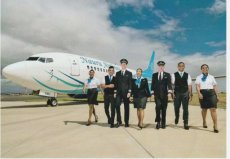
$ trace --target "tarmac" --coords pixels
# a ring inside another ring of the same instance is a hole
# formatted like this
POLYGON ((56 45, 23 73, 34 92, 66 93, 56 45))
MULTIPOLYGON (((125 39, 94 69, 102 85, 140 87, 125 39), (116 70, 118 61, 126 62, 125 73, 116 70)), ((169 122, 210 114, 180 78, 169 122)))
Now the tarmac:
MULTIPOLYGON (((128 158, 165 158, 184 157, 195 158, 199 157, 214 158, 226 158, 226 110, 222 109, 217 109, 219 133, 214 133, 212 121, 209 112, 207 115, 207 120, 208 128, 202 128, 201 110, 199 106, 189 106, 189 120, 190 130, 183 129, 182 108, 180 119, 178 126, 174 125, 174 111, 172 103, 169 103, 167 111, 167 118, 166 129, 155 129, 155 104, 151 102, 148 103, 145 112, 144 124, 145 126, 141 131, 137 126, 137 120, 136 111, 131 103, 130 116, 130 127, 126 128, 122 126, 118 128, 109 128, 104 110, 103 103, 96 107, 96 111, 99 117, 98 123, 94 123, 90 126, 85 126, 88 115, 88 108, 87 104, 76 104, 72 102, 66 103, 61 103, 56 107, 48 107, 42 102, 1 102, 1 157, 9 157, 14 158, 19 157, 24 158, 28 157, 47 158, 67 158, 71 157, 78 158, 83 158, 87 157, 96 158, 113 158, 117 157, 128 158)), ((124 108, 121 104, 122 118, 124 118, 123 113, 124 108)))

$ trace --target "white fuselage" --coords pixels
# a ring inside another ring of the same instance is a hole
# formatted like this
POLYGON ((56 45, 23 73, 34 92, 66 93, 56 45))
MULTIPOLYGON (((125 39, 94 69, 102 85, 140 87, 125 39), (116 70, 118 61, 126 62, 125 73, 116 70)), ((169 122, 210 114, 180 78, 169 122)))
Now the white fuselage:
MULTIPOLYGON (((38 90, 46 92, 52 92, 70 94, 74 94, 81 93, 82 88, 84 83, 89 76, 88 74, 91 69, 95 70, 95 77, 99 79, 99 80, 103 80, 104 76, 107 75, 107 70, 109 66, 115 66, 115 72, 120 70, 120 66, 112 64, 107 62, 92 58, 78 55, 63 53, 40 53, 42 54, 37 54, 30 57, 25 61, 18 62, 13 64, 9 65, 3 69, 3 75, 8 79, 24 87, 34 90, 38 90)), ((130 71, 135 75, 135 71, 128 69, 130 71)))

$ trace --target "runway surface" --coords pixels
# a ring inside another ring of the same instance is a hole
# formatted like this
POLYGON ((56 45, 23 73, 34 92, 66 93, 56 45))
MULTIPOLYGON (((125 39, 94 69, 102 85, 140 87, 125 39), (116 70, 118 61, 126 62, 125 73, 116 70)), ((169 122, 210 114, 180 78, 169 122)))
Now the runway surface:
MULTIPOLYGON (((183 129, 182 110, 179 123, 177 127, 174 124, 174 110, 171 102, 168 106, 167 115, 167 125, 166 129, 162 129, 156 130, 154 121, 155 115, 155 103, 148 103, 146 108, 144 122, 146 127, 141 130, 136 126, 137 122, 136 111, 131 103, 130 116, 130 128, 125 128, 124 126, 117 128, 109 128, 104 110, 103 104, 99 104, 96 108, 97 113, 99 117, 99 122, 89 126, 85 126, 88 115, 88 106, 84 104, 75 105, 75 103, 62 103, 57 107, 46 107, 43 102, 18 102, 1 102, 1 157, 61 157, 65 158, 70 157, 117 157, 148 158, 181 157, 219 157, 226 157, 226 110, 222 109, 217 109, 218 117, 218 121, 220 133, 213 133, 213 125, 209 112, 207 116, 208 129, 202 128, 201 108, 197 106, 190 106, 189 111, 190 115, 189 120, 190 130, 183 129)), ((123 104, 121 107, 123 119, 123 104)))

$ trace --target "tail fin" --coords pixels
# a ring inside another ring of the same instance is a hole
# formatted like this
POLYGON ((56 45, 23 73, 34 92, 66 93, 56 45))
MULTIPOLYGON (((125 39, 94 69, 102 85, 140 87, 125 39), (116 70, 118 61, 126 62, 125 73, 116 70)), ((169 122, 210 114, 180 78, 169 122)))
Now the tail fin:
POLYGON ((143 71, 142 75, 144 76, 142 77, 150 78, 151 77, 154 70, 154 65, 155 53, 153 50, 151 58, 148 65, 147 69, 143 71))

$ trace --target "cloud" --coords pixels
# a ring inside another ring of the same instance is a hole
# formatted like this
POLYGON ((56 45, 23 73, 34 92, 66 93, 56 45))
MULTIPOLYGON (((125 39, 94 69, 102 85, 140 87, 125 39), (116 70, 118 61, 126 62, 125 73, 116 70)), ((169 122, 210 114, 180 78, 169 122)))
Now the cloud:
POLYGON ((226 41, 214 42, 216 41, 209 41, 211 42, 206 42, 205 44, 212 47, 219 47, 226 46, 226 41))
POLYGON ((159 10, 154 10, 153 12, 163 23, 155 29, 152 29, 148 31, 146 31, 147 36, 148 34, 159 37, 160 38, 166 38, 171 37, 175 34, 173 33, 180 33, 181 37, 180 38, 186 39, 186 36, 185 38, 184 33, 185 29, 180 26, 180 22, 179 20, 166 15, 163 11, 159 10))
POLYGON ((120 58, 127 58, 129 61, 129 67, 135 69, 139 67, 144 68, 147 66, 153 50, 156 52, 156 60, 164 60, 166 63, 166 69, 170 72, 175 72, 177 68, 176 66, 179 61, 185 61, 187 70, 194 76, 200 73, 200 64, 209 62, 212 73, 216 75, 221 75, 226 74, 225 64, 225 54, 219 54, 215 57, 215 52, 211 55, 204 55, 198 52, 188 56, 181 56, 171 51, 171 45, 155 37, 164 36, 169 36, 180 31, 180 22, 176 19, 166 16, 162 12, 157 14, 161 18, 163 23, 158 29, 144 30, 140 30, 125 26, 115 27, 109 19, 111 12, 110 4, 106 1, 100 0, 70 0, 66 1, 62 0, 23 0, 19 1, 9 0, 3 0, 2 5, 2 66, 22 60, 33 54, 44 52, 55 52, 59 51, 64 52, 97 58, 113 63, 119 64, 120 58), (152 38, 148 37, 154 35, 152 38))
POLYGON ((221 14, 226 12, 226 0, 215 0, 214 4, 209 8, 207 8, 207 11, 211 14, 221 14))

